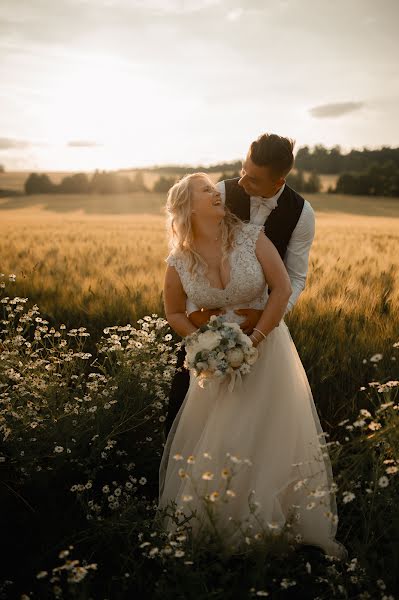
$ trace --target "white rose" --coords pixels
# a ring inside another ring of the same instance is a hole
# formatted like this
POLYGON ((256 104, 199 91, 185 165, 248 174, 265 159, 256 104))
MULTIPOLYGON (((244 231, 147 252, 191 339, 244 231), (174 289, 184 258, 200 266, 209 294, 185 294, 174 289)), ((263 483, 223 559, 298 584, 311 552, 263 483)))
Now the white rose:
POLYGON ((192 362, 195 358, 196 354, 201 351, 202 348, 198 342, 198 341, 194 343, 186 346, 186 352, 187 360, 188 362, 192 362))
POLYGON ((235 349, 228 350, 226 354, 227 358, 228 361, 231 366, 235 368, 239 367, 243 362, 244 358, 244 354, 242 350, 239 348, 233 348, 235 349))
POLYGON ((254 344, 253 343, 249 336, 248 336, 241 331, 240 332, 239 341, 243 344, 250 347, 254 344))
POLYGON ((210 351, 215 349, 219 344, 221 342, 222 338, 220 334, 214 331, 209 330, 205 332, 200 334, 198 338, 198 342, 201 350, 206 350, 210 351))
POLYGON ((246 362, 250 365, 253 365, 256 361, 258 357, 258 349, 254 347, 250 347, 245 353, 245 358, 246 362))

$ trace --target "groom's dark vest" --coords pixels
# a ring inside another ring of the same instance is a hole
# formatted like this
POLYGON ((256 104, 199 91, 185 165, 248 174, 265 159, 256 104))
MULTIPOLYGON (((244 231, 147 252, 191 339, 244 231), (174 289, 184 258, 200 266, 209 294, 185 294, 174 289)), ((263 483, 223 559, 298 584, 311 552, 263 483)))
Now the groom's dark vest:
MULTIPOLYGON (((284 259, 289 241, 294 230, 297 224, 304 205, 304 198, 286 184, 284 190, 278 199, 277 206, 270 214, 265 223, 264 228, 266 236, 271 240, 277 249, 282 259, 284 259)), ((250 197, 238 183, 239 178, 231 179, 225 180, 226 199, 225 202, 227 207, 243 221, 250 221, 250 197)))
MULTIPOLYGON (((278 199, 276 208, 271 212, 266 221, 264 228, 266 236, 271 240, 277 249, 282 259, 284 259, 289 241, 301 214, 304 204, 304 199, 296 192, 286 184, 284 190, 278 199)), ((189 373, 183 366, 185 354, 184 348, 177 354, 177 369, 172 383, 169 397, 168 414, 165 423, 165 431, 167 435, 187 392, 189 385, 189 373)), ((250 196, 238 184, 239 178, 225 180, 226 206, 243 221, 250 221, 250 196)))

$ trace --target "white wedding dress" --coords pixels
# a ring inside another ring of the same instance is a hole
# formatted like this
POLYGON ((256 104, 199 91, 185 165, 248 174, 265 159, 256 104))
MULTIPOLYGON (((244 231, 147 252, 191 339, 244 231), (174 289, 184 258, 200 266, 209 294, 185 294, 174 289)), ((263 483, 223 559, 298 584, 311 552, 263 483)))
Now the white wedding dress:
MULTIPOLYGON (((237 380, 231 392, 226 380, 215 380, 202 389, 192 372, 188 391, 167 438, 159 470, 159 509, 165 508, 173 499, 184 516, 196 510, 198 516, 190 521, 193 536, 210 523, 203 496, 208 493, 216 501, 208 503, 217 514, 227 548, 239 548, 242 537, 234 524, 235 520, 248 518, 251 534, 280 529, 286 522, 291 508, 297 513, 290 530, 291 535, 299 536, 301 543, 318 546, 326 553, 341 559, 347 559, 347 549, 335 539, 338 520, 331 464, 319 419, 305 371, 284 320, 258 345, 259 357, 249 373, 237 380), (228 502, 220 501, 227 483, 221 472, 224 468, 239 470, 229 484, 233 494, 224 497, 228 502), (251 501, 259 503, 255 513, 250 515, 247 496, 252 492, 251 501), (189 476, 183 478, 181 468, 189 476), (217 499, 213 492, 221 493, 217 499)), ((230 280, 225 289, 213 288, 205 275, 191 276, 185 257, 176 253, 170 254, 166 261, 177 269, 188 298, 197 305, 207 308, 225 307, 227 321, 240 322, 242 318, 233 312, 235 308, 263 308, 268 296, 263 270, 255 254, 256 241, 263 226, 242 223, 230 255, 230 280)), ((163 525, 167 532, 176 531, 175 521, 166 516, 163 525)))

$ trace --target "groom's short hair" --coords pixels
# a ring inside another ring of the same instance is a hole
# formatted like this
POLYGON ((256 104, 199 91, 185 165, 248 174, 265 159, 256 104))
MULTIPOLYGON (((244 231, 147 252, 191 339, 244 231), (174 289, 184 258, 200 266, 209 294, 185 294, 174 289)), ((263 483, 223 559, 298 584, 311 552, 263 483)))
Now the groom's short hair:
POLYGON ((264 133, 257 138, 250 146, 250 158, 255 165, 262 167, 268 167, 273 175, 277 177, 284 177, 289 173, 293 166, 294 162, 293 149, 295 144, 295 140, 283 137, 276 134, 264 133))

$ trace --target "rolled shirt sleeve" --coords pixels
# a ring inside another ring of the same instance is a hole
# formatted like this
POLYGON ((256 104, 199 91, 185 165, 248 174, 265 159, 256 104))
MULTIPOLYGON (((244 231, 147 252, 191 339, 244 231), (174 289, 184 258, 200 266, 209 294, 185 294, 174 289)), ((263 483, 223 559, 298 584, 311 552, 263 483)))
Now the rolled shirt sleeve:
POLYGON ((305 200, 304 206, 297 224, 293 232, 288 245, 284 261, 291 283, 293 290, 288 303, 285 313, 286 314, 293 308, 305 286, 307 276, 310 250, 315 234, 315 214, 309 202, 305 200))

